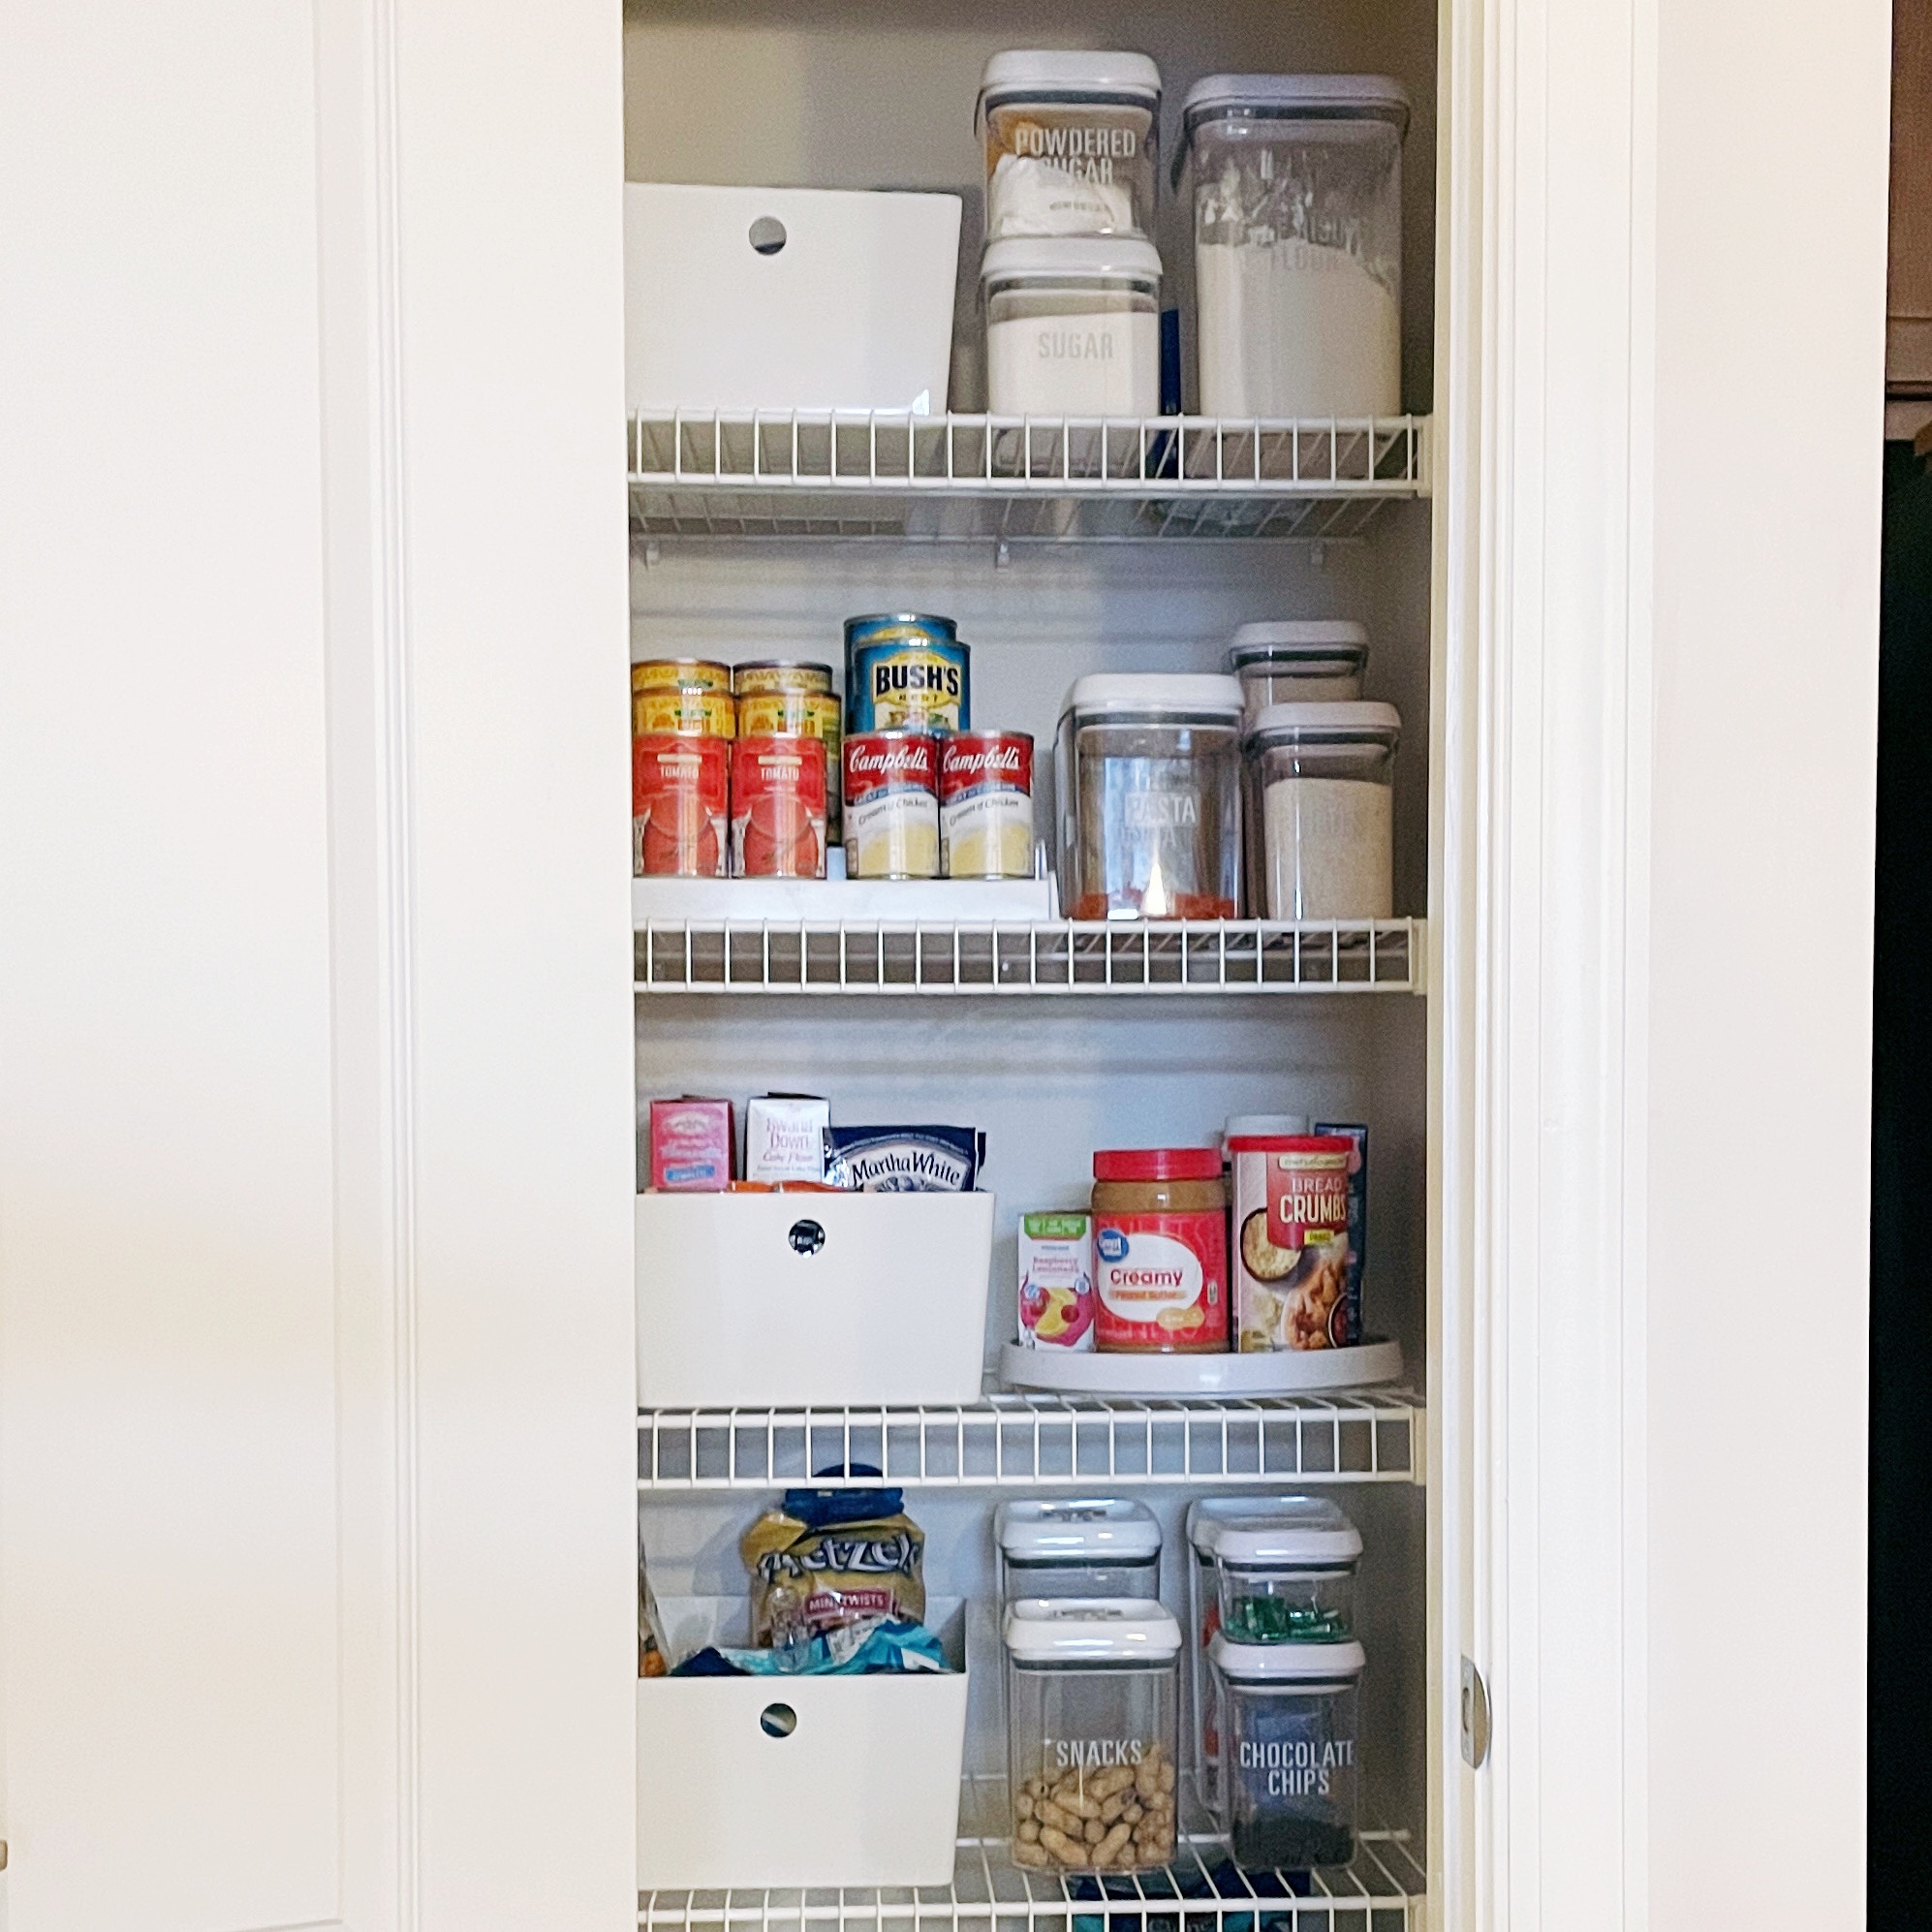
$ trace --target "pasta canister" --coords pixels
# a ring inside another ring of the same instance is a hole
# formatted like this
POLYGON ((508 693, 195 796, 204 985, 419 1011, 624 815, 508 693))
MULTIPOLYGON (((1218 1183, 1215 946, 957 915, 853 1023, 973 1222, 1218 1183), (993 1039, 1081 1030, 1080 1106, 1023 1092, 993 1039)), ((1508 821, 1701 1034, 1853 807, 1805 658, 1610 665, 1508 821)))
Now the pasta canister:
POLYGON ((800 734, 742 735, 732 747, 731 794, 732 870, 738 877, 824 878, 826 868, 826 747, 822 739, 800 734))
POLYGON ((1032 877, 1034 822, 1032 799, 1033 738, 1027 733, 1008 732, 960 732, 944 737, 940 753, 940 826, 942 869, 949 879, 1032 877))
POLYGON ((687 684, 672 686, 654 686, 633 693, 633 721, 634 736, 669 732, 695 732, 730 741, 736 733, 735 703, 731 694, 705 685, 687 684))
POLYGON ((923 732, 896 731, 848 734, 843 743, 844 819, 848 876, 856 878, 932 878, 938 875, 938 740, 923 732))
POLYGON ((969 653, 951 619, 913 612, 854 618, 846 621, 847 728, 855 732, 897 730, 956 731, 970 727, 969 653))
POLYGON ((732 689, 739 698, 775 693, 813 693, 829 694, 833 689, 832 670, 828 665, 807 661, 764 660, 739 664, 732 670, 732 689))
POLYGON ((726 877, 730 744, 724 738, 694 733, 653 733, 634 736, 634 873, 639 876, 726 877))

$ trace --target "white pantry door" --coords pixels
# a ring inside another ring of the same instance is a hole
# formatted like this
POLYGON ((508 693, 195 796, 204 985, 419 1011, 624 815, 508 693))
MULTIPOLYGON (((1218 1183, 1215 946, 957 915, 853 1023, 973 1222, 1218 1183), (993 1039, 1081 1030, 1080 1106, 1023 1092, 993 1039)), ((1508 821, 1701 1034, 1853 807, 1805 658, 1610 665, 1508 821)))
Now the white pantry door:
POLYGON ((0 41, 0 1932, 564 1932, 634 1924, 632 1189, 618 10, 333 0, 16 0, 0 41))

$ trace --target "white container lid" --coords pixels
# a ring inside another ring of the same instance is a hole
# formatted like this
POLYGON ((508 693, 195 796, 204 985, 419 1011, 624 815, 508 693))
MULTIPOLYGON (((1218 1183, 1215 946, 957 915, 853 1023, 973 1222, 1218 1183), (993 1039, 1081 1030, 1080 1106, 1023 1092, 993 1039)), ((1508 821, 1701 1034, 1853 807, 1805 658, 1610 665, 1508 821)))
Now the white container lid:
POLYGON ((1162 1542, 1159 1521, 1145 1506, 1130 1500, 1088 1500, 1003 1501, 995 1514, 996 1541, 1008 1558, 1018 1561, 1083 1563, 1146 1560, 1158 1557, 1162 1542))
POLYGON ((1359 1677, 1366 1665, 1366 1654, 1359 1640, 1351 1639, 1334 1642, 1293 1642, 1264 1645, 1232 1644, 1218 1633, 1209 1645, 1209 1657, 1226 1677, 1236 1682, 1333 1682, 1359 1677))
POLYGON ((1191 1505, 1186 1521, 1188 1538, 1198 1553, 1236 1567, 1333 1566, 1356 1562, 1363 1548, 1360 1533, 1336 1505, 1323 1498, 1287 1496, 1272 1498, 1211 1498, 1191 1505))
POLYGON ((1252 719, 1244 732, 1244 743, 1253 743, 1270 738, 1285 742, 1319 739, 1387 739, 1391 745, 1399 740, 1401 723, 1398 709, 1387 703, 1363 701, 1309 701, 1268 705, 1252 719))
POLYGON ((1241 1137, 1305 1137, 1310 1133, 1307 1115, 1283 1113, 1279 1114, 1240 1114, 1228 1117, 1223 1133, 1224 1144, 1241 1137))
POLYGON ((1020 1599, 1008 1605, 1002 1630, 1007 1650, 1018 1661, 1050 1663, 1115 1662, 1164 1663, 1179 1653, 1182 1631, 1172 1614, 1152 1599, 1020 1599))
POLYGON ((1183 124, 1188 137, 1202 123, 1231 113, 1277 118, 1381 119, 1406 132, 1411 105, 1403 85, 1389 77, 1358 75, 1217 75, 1201 78, 1190 87, 1183 101, 1183 124))
POLYGON ((975 120, 987 107, 1011 98, 1054 99, 1075 102, 1128 101, 1154 104, 1161 98, 1161 78, 1157 63, 1148 55, 1121 50, 1049 49, 1009 49, 991 55, 983 69, 975 120))
POLYGON ((1350 620, 1285 620, 1244 623, 1236 630, 1228 651, 1229 670, 1237 670, 1245 663, 1261 664, 1300 659, 1366 658, 1369 635, 1362 624, 1350 620))
POLYGON ((1062 703, 1062 715, 1114 714, 1128 716, 1155 713, 1239 714, 1244 708, 1244 695, 1239 680, 1229 675, 1190 673, 1101 673, 1076 678, 1062 703))
POLYGON ((1158 283, 1162 273, 1161 256, 1153 243, 1142 237, 1126 234, 1114 236, 1070 236, 1013 237, 988 242, 983 252, 981 275, 982 283, 1040 280, 1136 279, 1158 283))

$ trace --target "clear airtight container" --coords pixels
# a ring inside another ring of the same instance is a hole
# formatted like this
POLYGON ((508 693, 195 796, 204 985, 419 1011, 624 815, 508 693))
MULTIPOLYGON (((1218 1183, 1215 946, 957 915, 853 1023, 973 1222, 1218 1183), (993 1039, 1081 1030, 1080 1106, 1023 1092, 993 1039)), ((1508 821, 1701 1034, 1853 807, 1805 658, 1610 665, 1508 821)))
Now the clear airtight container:
POLYGON ((1231 919, 1237 916, 1240 893, 1239 732, 1243 701, 1240 684, 1231 677, 1191 674, 1104 674, 1077 679, 1067 696, 1060 720, 1056 765, 1060 896, 1065 916, 1075 920, 1231 919))
POLYGON ((1002 1502, 995 1514, 995 1533, 1001 1567, 1001 1601, 1058 1597, 1158 1599, 1162 1537, 1158 1519, 1141 1504, 1121 1500, 1057 1500, 1002 1502))
POLYGON ((1371 702, 1274 704, 1253 720, 1244 740, 1249 845, 1249 898, 1257 916, 1278 920, 1383 919, 1391 915, 1393 867, 1392 779, 1401 720, 1393 706, 1371 702))
POLYGON ((991 56, 984 69, 976 117, 983 136, 986 167, 986 239, 1150 233, 1156 190, 1157 145, 1161 79, 1156 62, 1137 52, 1058 50, 1007 50, 991 56))
POLYGON ((1213 1810, 1236 1865, 1251 1870, 1296 1870, 1348 1864, 1355 1857, 1358 1786, 1359 1683, 1366 1660, 1359 1642, 1247 1646, 1217 1636, 1210 1648, 1210 1669, 1226 1748, 1215 1790, 1213 1810))
POLYGON ((1058 1599, 1016 1600, 1005 1611, 1006 1684, 1013 1859, 1022 1866, 1067 1872, 1125 1872, 1162 1867, 1172 1859, 1177 1839, 1176 1684, 1181 1630, 1169 1611, 1144 1599, 1058 1599))
POLYGON ((1339 620, 1252 622, 1237 629, 1228 652, 1228 669, 1242 683, 1250 724, 1262 710, 1280 702, 1359 701, 1368 648, 1366 629, 1358 623, 1339 620))
POLYGON ((1140 419, 1158 415, 1160 395, 1159 254, 1150 242, 1132 235, 1112 238, 1014 239, 991 242, 982 256, 982 282, 986 318, 988 406, 994 416, 1140 419))
POLYGON ((1192 161, 1196 260, 1199 404, 1204 415, 1240 418, 1357 418, 1397 414, 1401 404, 1401 146, 1410 109, 1398 83, 1376 76, 1221 76, 1196 82, 1185 100, 1183 160, 1192 161))

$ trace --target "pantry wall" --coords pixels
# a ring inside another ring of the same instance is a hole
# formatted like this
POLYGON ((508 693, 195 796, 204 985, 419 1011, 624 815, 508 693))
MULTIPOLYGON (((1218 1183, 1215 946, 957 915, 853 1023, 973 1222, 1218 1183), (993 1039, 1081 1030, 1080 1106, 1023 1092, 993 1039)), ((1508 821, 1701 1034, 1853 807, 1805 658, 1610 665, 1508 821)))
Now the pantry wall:
MULTIPOLYGON (((986 1342, 989 1388, 999 1346, 1013 1330, 1014 1224, 1021 1209, 1084 1204, 1093 1147, 1201 1143, 1233 1112, 1291 1111, 1370 1123, 1372 1140, 1367 1326, 1401 1343, 1409 1389, 1428 1376, 1429 1022, 1421 961, 1409 987, 1369 991, 789 994, 639 987, 636 1007, 640 1183, 646 1172, 642 1111, 652 1094, 826 1094, 840 1121, 957 1119, 987 1131, 985 1185, 999 1198, 986 1342)), ((1336 540, 1170 538, 1132 542, 908 539, 632 532, 632 657, 835 659, 841 620, 860 610, 935 610, 953 616, 972 646, 976 719, 1032 732, 1044 787, 1061 698, 1075 675, 1101 670, 1217 670, 1235 625, 1266 616, 1356 618, 1372 638, 1365 696, 1395 704, 1404 722, 1395 778, 1395 915, 1421 919, 1430 910, 1431 510, 1412 493, 1336 540)), ((1181 8, 1007 7, 970 3, 958 8, 836 5, 800 17, 783 6, 628 5, 625 16, 627 178, 753 185, 942 189, 965 197, 950 400, 955 413, 984 407, 978 281, 982 160, 972 103, 985 57, 1011 45, 1120 46, 1148 51, 1162 65, 1169 138, 1188 82, 1210 72, 1353 71, 1394 75, 1415 105, 1404 159, 1403 405, 1419 418, 1433 401, 1436 13, 1422 0, 1366 8, 1335 0, 1284 16, 1262 3, 1181 8)), ((1413 1430, 1387 1480, 1227 1478, 1085 1487, 1146 1500, 1164 1522, 1164 1597, 1182 1612, 1181 1514, 1211 1487, 1270 1494, 1319 1483, 1362 1529, 1363 1814, 1428 1868, 1431 1573, 1427 1425, 1417 1396, 1413 1430)), ((991 1513, 1006 1486, 909 1486, 906 1509, 927 1532, 927 1584, 936 1598, 970 1600, 968 1774, 1001 1767, 991 1513)), ((659 1599, 742 1595, 737 1535, 774 1491, 652 1480, 653 1427, 640 1437, 643 1532, 659 1599)), ((1192 246, 1164 155, 1156 234, 1191 362, 1192 246)), ((1051 1479, 1043 1493, 1087 1493, 1051 1479)))

